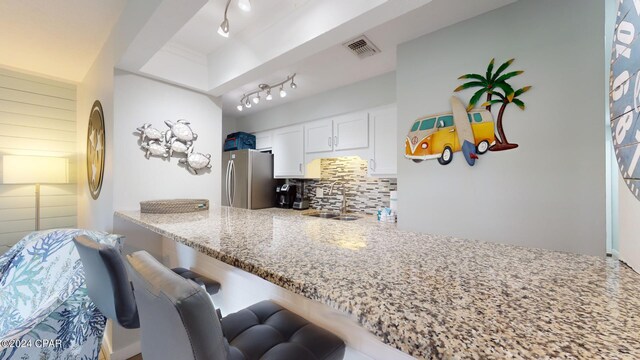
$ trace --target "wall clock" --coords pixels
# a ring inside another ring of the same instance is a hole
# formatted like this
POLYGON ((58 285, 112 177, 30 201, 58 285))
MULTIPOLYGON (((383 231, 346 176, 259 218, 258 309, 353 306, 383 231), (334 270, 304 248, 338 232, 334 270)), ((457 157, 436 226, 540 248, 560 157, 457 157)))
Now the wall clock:
POLYGON ((640 167, 638 163, 640 159, 640 122, 638 118, 640 114, 640 55, 640 41, 637 36, 640 32, 640 1, 622 0, 619 5, 614 33, 610 77, 610 123, 612 131, 612 141, 621 174, 630 191, 640 200, 640 167))
POLYGON ((104 173, 105 151, 105 128, 103 110, 100 102, 96 100, 93 105, 90 113, 87 136, 87 173, 89 189, 93 200, 98 199, 102 186, 104 173))

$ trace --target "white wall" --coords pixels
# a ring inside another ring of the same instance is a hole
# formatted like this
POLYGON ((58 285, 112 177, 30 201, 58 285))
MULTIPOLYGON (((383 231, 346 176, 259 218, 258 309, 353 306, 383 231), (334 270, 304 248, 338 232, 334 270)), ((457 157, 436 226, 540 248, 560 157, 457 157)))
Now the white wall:
POLYGON ((622 178, 618 175, 619 201, 619 235, 620 239, 619 244, 619 256, 621 260, 625 262, 635 270, 640 272, 640 221, 637 220, 640 218, 640 203, 630 191, 622 178))
POLYGON ((76 223, 76 85, 2 68, 0 68, 0 255, 6 251, 24 236, 35 229, 35 186, 31 184, 3 184, 5 179, 3 172, 2 160, 4 155, 26 155, 60 157, 69 159, 69 184, 45 185, 41 186, 40 229, 75 227, 76 223))
MULTIPOLYGON (((469 167, 459 153, 455 154, 453 162, 445 167, 431 160, 416 165, 399 154, 398 173, 399 203, 399 225, 401 229, 579 253, 601 255, 605 253, 605 137, 603 125, 605 92, 602 81, 604 74, 604 4, 597 0, 522 0, 515 3, 399 46, 397 71, 399 144, 403 144, 409 127, 417 117, 450 110, 449 97, 461 82, 456 78, 468 72, 484 72, 490 59, 495 57, 498 62, 516 57, 513 70, 525 70, 525 74, 513 79, 512 83, 517 86, 532 85, 532 90, 522 96, 528 107, 524 112, 513 106, 505 114, 505 130, 510 141, 520 145, 519 149, 482 155, 475 167, 469 167)), ((461 96, 466 102, 472 93, 466 92, 461 96)))
POLYGON ((115 63, 115 42, 113 34, 106 42, 91 68, 82 82, 78 86, 77 113, 78 179, 78 227, 95 230, 112 231, 113 201, 113 152, 114 146, 113 127, 113 74, 115 63), (91 109, 95 100, 99 100, 102 104, 105 124, 105 160, 104 177, 100 196, 96 201, 92 198, 87 185, 86 168, 87 127, 91 109))
MULTIPOLYGON (((396 99, 396 92, 395 71, 386 74, 312 96, 300 100, 287 103, 246 116, 237 118, 236 125, 238 130, 250 132, 260 131, 345 113, 395 103, 396 99)), ((273 101, 279 101, 275 97, 273 101)))
POLYGON ((114 115, 115 119, 114 136, 116 140, 114 171, 115 176, 114 191, 114 210, 139 210, 139 202, 145 200, 181 198, 205 198, 210 200, 212 204, 220 205, 221 110, 211 97, 182 88, 121 71, 116 71, 115 84, 114 115), (178 165, 178 158, 174 157, 169 161, 154 157, 146 159, 137 142, 138 137, 133 134, 140 125, 150 123, 162 131, 166 130, 165 120, 175 121, 179 119, 187 119, 199 137, 194 143, 195 151, 212 155, 212 170, 194 176, 184 167, 178 165))

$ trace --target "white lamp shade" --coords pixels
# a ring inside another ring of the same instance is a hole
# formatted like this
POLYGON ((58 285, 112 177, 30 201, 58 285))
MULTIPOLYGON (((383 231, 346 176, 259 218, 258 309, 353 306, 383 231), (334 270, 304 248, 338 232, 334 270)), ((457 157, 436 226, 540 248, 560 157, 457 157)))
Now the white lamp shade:
POLYGON ((65 158, 36 156, 28 156, 4 155, 2 159, 2 166, 3 170, 2 177, 3 184, 44 184, 69 183, 69 161, 65 158))

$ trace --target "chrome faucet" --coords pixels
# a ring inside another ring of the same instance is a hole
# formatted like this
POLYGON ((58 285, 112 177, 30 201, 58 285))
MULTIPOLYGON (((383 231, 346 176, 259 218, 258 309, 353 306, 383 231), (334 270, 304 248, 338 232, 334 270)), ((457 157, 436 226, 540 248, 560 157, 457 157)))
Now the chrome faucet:
MULTIPOLYGON (((344 183, 342 185, 342 205, 340 211, 341 214, 346 214, 347 210, 346 191, 345 189, 346 187, 344 183)), ((334 185, 339 182, 337 181, 336 181, 331 184, 329 194, 330 196, 333 195, 333 191, 334 185)))

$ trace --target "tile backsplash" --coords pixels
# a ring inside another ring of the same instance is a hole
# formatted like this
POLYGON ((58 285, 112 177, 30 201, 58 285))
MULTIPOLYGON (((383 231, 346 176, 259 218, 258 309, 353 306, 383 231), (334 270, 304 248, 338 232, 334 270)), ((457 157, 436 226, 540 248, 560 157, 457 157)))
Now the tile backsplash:
MULTIPOLYGON (((367 177, 368 162, 358 157, 341 157, 339 158, 329 158, 321 160, 321 180, 304 180, 304 194, 310 201, 310 207, 314 209, 331 210, 340 210, 342 203, 342 188, 345 187, 347 199, 347 209, 351 212, 362 212, 370 214, 374 214, 379 207, 389 207, 390 191, 397 191, 397 179, 367 177), (323 189, 323 197, 316 197, 316 191, 319 187, 323 189), (329 193, 331 186, 334 181, 333 194, 329 193)), ((289 180, 290 183, 298 185, 299 192, 301 180, 289 180)))

